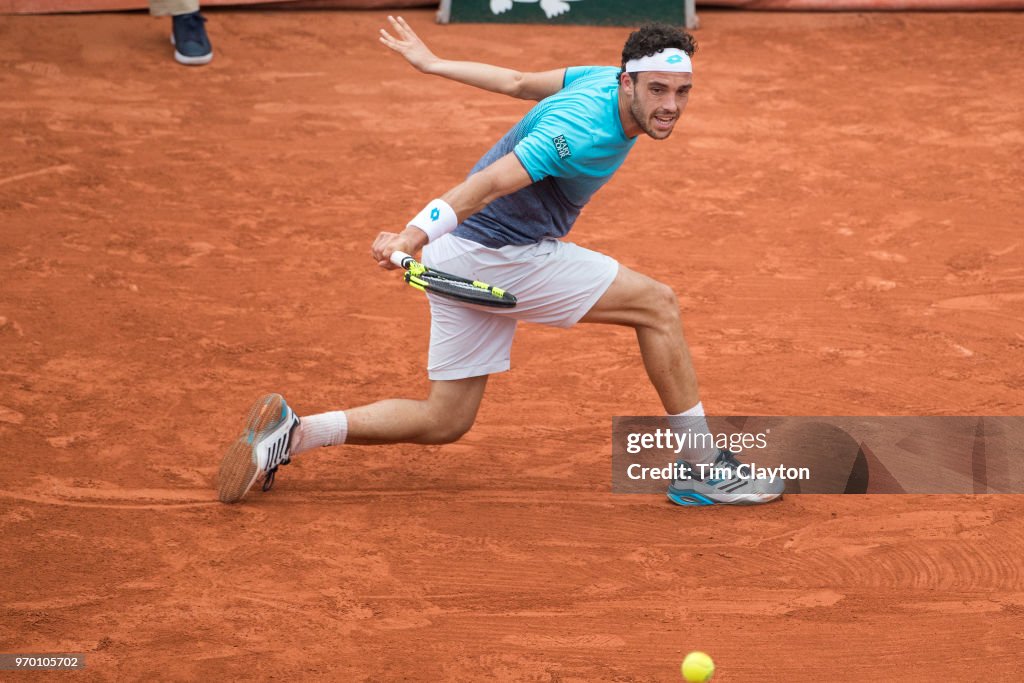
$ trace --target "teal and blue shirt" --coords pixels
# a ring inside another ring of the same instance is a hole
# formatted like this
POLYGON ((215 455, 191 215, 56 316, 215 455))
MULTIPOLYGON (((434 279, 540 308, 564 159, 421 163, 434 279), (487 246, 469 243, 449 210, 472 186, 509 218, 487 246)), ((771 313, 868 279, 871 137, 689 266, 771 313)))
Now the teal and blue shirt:
POLYGON ((511 152, 515 154, 534 182, 530 185, 496 200, 461 223, 453 233, 491 248, 535 243, 545 238, 561 238, 568 233, 583 207, 598 189, 606 183, 623 162, 636 140, 624 134, 618 110, 619 67, 588 66, 566 68, 563 89, 539 102, 479 160, 469 174, 476 173, 511 152))

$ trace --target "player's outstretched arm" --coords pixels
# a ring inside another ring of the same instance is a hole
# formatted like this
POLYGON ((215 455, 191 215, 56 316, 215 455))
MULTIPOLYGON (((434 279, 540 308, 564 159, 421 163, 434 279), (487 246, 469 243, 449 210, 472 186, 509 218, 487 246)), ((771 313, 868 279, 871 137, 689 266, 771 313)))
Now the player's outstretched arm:
MULTIPOLYGON (((530 176, 514 153, 509 153, 484 169, 470 176, 464 181, 444 194, 440 199, 452 209, 455 215, 452 219, 455 224, 480 210, 498 198, 512 193, 532 183, 530 176)), ((389 259, 392 252, 398 250, 414 255, 428 242, 427 232, 410 224, 402 233, 381 232, 370 249, 372 256, 383 268, 394 268, 389 259)))
POLYGON ((410 64, 423 73, 437 75, 486 90, 524 99, 540 100, 562 89, 565 68, 542 72, 523 72, 477 62, 455 61, 442 59, 436 56, 416 34, 403 18, 389 16, 388 20, 395 35, 384 29, 380 29, 380 42, 404 57, 410 64))

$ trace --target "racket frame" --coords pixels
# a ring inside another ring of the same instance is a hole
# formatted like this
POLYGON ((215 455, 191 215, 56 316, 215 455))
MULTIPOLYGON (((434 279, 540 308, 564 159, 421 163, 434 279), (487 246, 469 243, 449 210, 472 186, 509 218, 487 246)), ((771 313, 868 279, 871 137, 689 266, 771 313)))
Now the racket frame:
POLYGON ((517 303, 516 297, 503 289, 483 282, 432 269, 419 262, 409 254, 399 251, 394 251, 389 259, 393 264, 405 270, 404 279, 411 286, 421 291, 434 293, 468 303, 491 307, 508 308, 514 307, 517 303), (490 294, 490 297, 477 299, 469 296, 461 296, 455 291, 446 291, 431 286, 428 278, 434 278, 440 282, 455 282, 470 286, 482 293, 490 294))

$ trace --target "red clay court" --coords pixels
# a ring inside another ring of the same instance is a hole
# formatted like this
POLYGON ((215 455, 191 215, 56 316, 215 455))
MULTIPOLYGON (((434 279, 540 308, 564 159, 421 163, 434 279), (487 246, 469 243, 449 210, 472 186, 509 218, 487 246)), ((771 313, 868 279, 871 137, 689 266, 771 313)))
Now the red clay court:
MULTIPOLYGON (((0 455, 1 652, 85 652, 88 667, 75 680, 287 679, 361 681, 674 681, 686 651, 711 652, 721 681, 1012 681, 1024 666, 1024 501, 1018 496, 793 496, 758 509, 683 509, 659 497, 610 494, 611 416, 660 414, 630 331, 592 325, 565 331, 526 326, 517 336, 512 372, 492 378, 477 425, 462 442, 446 446, 345 447, 305 454, 281 472, 274 490, 231 507, 217 503, 213 481, 221 454, 256 395, 277 390, 302 414, 404 394, 425 395, 428 310, 424 299, 370 261, 369 243, 461 179, 479 156, 529 108, 527 104, 419 74, 375 41, 385 12, 210 12, 217 59, 208 67, 188 70, 171 62, 165 22, 134 14, 0 18, 0 455)), ((670 284, 679 294, 706 405, 713 415, 1021 415, 1024 386, 1024 93, 1024 15, 1017 13, 756 13, 703 10, 691 104, 669 142, 640 141, 616 177, 587 208, 570 237, 670 284)), ((440 55, 536 70, 575 64, 616 64, 628 28, 439 25, 422 9, 405 15, 440 55)))

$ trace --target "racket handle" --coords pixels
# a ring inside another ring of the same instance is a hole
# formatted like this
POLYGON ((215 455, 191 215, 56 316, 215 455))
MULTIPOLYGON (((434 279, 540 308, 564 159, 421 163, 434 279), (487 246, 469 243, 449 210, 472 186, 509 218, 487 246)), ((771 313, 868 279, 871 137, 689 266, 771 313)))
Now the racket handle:
POLYGON ((391 263, 401 268, 406 268, 407 264, 414 261, 413 257, 408 254, 401 251, 393 251, 390 257, 391 263))

